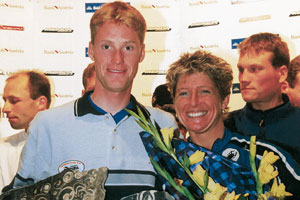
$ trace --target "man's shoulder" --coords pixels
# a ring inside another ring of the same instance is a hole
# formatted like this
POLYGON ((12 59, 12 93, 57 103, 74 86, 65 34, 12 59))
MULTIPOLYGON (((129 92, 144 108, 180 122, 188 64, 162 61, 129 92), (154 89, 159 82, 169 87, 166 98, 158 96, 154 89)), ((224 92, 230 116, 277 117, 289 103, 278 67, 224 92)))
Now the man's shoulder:
POLYGON ((53 107, 49 109, 38 112, 37 115, 40 117, 51 117, 51 116, 55 117, 66 116, 64 115, 74 114, 74 104, 75 100, 71 101, 61 105, 53 107))
POLYGON ((26 140, 28 137, 28 133, 25 132, 25 130, 23 130, 19 132, 10 136, 5 137, 1 138, 0 139, 0 145, 18 146, 19 144, 23 144, 26 140))
POLYGON ((150 113, 152 117, 162 117, 160 118, 166 117, 172 119, 175 117, 172 114, 160 109, 149 106, 145 106, 145 107, 150 113))
POLYGON ((172 127, 177 127, 176 123, 175 118, 171 113, 164 111, 160 109, 148 106, 145 106, 145 108, 149 111, 150 115, 151 118, 153 119, 160 125, 172 127))

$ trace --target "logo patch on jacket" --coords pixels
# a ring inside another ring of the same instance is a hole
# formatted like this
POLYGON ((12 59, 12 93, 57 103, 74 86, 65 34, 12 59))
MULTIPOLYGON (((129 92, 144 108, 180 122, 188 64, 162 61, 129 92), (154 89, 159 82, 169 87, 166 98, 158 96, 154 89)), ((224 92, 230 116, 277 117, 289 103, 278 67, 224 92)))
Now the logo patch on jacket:
POLYGON ((62 172, 64 169, 68 168, 73 170, 77 170, 76 169, 81 172, 84 171, 85 167, 84 163, 82 161, 76 160, 69 160, 67 161, 66 161, 62 163, 58 166, 58 172, 62 172))
POLYGON ((236 161, 239 159, 240 155, 238 150, 236 149, 230 148, 225 149, 222 153, 222 157, 223 156, 231 160, 236 161))

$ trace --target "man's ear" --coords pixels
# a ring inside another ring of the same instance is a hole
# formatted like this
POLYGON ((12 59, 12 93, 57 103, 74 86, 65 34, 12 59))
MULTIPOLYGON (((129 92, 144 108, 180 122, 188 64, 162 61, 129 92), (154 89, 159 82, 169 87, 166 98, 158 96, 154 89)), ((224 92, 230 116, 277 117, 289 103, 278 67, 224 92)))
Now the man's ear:
POLYGON ((48 105, 48 100, 45 96, 42 96, 38 97, 38 110, 40 111, 44 110, 48 108, 47 103, 48 105))
POLYGON ((288 93, 289 87, 289 85, 287 81, 286 80, 282 82, 281 87, 281 93, 288 93))
POLYGON ((91 42, 89 42, 88 54, 92 61, 96 61, 94 59, 94 53, 93 46, 91 42))
POLYGON ((141 49, 139 62, 142 62, 144 60, 145 56, 145 44, 143 44, 141 49))
POLYGON ((286 65, 282 65, 279 69, 280 77, 279 82, 282 83, 287 79, 288 73, 288 69, 286 65))

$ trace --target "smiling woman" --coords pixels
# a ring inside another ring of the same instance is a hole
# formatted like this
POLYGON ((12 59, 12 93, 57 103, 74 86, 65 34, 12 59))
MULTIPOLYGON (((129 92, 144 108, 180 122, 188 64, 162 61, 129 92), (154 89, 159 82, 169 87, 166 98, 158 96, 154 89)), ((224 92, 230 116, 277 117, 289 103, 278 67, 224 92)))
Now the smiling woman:
MULTIPOLYGON (((215 194, 216 199, 220 199, 227 191, 230 195, 239 194, 249 193, 248 199, 258 199, 262 196, 267 198, 277 196, 276 192, 269 191, 271 187, 273 188, 286 186, 287 193, 281 197, 293 195, 293 199, 297 199, 300 195, 298 189, 300 185, 300 167, 298 163, 294 161, 289 153, 272 144, 260 141, 252 142, 255 143, 256 154, 249 159, 250 155, 249 151, 251 142, 250 137, 231 132, 224 127, 224 122, 227 112, 231 87, 233 78, 231 66, 225 60, 210 53, 200 50, 193 53, 185 53, 175 62, 171 64, 166 77, 168 86, 174 101, 175 110, 177 116, 188 132, 189 137, 187 142, 172 138, 172 142, 166 142, 166 146, 173 146, 174 150, 166 151, 171 152, 172 158, 165 155, 160 158, 161 153, 156 153, 149 147, 148 153, 154 157, 158 156, 159 158, 155 160, 158 164, 160 168, 164 169, 172 175, 174 179, 181 179, 183 176, 178 167, 173 164, 176 158, 173 154, 176 154, 178 160, 183 162, 182 168, 186 168, 189 162, 193 176, 199 172, 203 178, 205 173, 215 181, 228 189, 222 189, 223 192, 215 194), (243 181, 237 184, 235 189, 223 182, 217 179, 221 174, 230 173, 225 175, 233 180, 237 175, 231 172, 237 169, 233 166, 239 166, 251 174, 257 173, 255 169, 254 165, 259 166, 258 175, 253 182, 257 185, 265 185, 261 188, 257 189, 253 192, 247 184, 243 181), (271 155, 275 158, 274 162, 268 164, 269 168, 274 175, 266 180, 262 179, 262 171, 264 163, 260 161, 267 155, 271 155), (203 160, 195 164, 187 161, 186 155, 191 156, 197 149, 206 153, 203 160), (219 166, 217 170, 220 174, 216 176, 211 166, 219 166), (211 154, 215 158, 220 157, 207 164, 211 154), (278 186, 279 181, 282 185, 278 186), (231 166, 227 165, 231 162, 231 166)), ((189 188, 194 197, 197 199, 200 192, 195 192, 190 185, 188 178, 184 178, 182 185, 189 188)), ((204 188, 202 190, 205 200, 208 195, 213 195, 204 188)), ((208 183, 208 188, 211 187, 209 178, 208 183)), ((150 139, 147 141, 152 144, 150 139)))
POLYGON ((215 140, 222 137, 224 132, 223 115, 226 111, 229 100, 230 90, 233 77, 230 65, 224 60, 204 51, 197 51, 193 54, 185 54, 176 62, 171 65, 167 75, 167 80, 169 88, 173 96, 176 113, 182 124, 186 127, 193 142, 210 150, 215 140))

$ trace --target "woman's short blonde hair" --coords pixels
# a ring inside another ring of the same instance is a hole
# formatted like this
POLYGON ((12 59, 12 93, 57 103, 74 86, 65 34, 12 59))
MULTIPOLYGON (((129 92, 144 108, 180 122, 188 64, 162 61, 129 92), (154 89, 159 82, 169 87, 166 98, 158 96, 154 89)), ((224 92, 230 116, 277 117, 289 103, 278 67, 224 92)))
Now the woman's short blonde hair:
POLYGON ((193 53, 186 53, 181 56, 177 61, 170 65, 166 76, 167 84, 173 98, 175 98, 176 92, 177 83, 180 76, 188 74, 203 73, 210 77, 210 78, 217 88, 222 101, 224 100, 226 96, 230 94, 231 90, 232 83, 233 77, 233 73, 231 67, 225 60, 210 53, 202 50, 199 50, 193 53))

